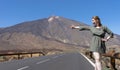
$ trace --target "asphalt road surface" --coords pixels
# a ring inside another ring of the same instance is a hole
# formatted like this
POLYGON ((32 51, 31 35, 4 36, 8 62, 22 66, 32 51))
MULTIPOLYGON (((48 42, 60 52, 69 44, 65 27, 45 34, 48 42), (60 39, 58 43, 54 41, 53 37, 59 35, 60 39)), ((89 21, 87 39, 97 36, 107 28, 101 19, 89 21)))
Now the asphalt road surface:
POLYGON ((15 60, 3 62, 0 63, 0 70, 94 70, 94 68, 92 64, 84 57, 80 54, 78 53, 69 53, 65 54, 61 54, 57 55, 45 56, 30 58, 19 60, 15 60))

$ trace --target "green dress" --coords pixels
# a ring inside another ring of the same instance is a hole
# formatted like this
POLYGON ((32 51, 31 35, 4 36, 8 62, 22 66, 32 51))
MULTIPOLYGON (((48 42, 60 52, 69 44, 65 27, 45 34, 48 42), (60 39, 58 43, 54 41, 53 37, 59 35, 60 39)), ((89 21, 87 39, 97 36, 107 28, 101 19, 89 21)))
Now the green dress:
POLYGON ((91 26, 80 26, 80 31, 85 30, 87 30, 91 31, 92 35, 92 39, 90 47, 90 51, 94 52, 105 53, 106 50, 105 41, 103 41, 100 39, 104 38, 106 33, 108 33, 112 38, 113 36, 113 35, 112 31, 107 28, 106 26, 101 26, 103 27, 98 28, 91 26))

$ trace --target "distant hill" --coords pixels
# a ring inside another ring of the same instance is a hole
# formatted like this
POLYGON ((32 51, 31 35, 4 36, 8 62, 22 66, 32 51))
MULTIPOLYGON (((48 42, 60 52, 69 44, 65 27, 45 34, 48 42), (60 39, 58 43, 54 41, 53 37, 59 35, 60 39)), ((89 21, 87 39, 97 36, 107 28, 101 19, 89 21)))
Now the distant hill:
MULTIPOLYGON (((16 25, 4 28, 5 29, 0 29, 0 50, 15 50, 38 49, 48 48, 48 49, 52 48, 59 49, 63 49, 70 48, 74 46, 75 47, 86 47, 90 45, 91 37, 91 33, 89 31, 85 31, 73 30, 69 27, 73 24, 76 25, 87 26, 89 26, 85 24, 74 20, 62 17, 56 16, 51 16, 51 17, 40 19, 32 21, 31 21, 20 23, 16 25)), ((115 38, 111 39, 107 44, 109 46, 120 46, 120 35, 117 35, 116 33, 115 38)))
POLYGON ((0 32, 2 29, 4 28, 0 28, 0 32))

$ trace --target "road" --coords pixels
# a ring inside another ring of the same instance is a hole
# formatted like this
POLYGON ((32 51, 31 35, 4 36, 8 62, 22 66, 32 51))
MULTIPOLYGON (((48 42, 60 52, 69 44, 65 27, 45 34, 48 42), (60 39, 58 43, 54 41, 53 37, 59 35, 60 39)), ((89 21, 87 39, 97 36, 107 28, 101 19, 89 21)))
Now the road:
POLYGON ((78 53, 68 53, 64 54, 54 55, 49 56, 45 56, 30 58, 19 60, 15 60, 3 62, 0 63, 0 70, 94 70, 94 68, 92 64, 84 57, 80 54, 78 53))

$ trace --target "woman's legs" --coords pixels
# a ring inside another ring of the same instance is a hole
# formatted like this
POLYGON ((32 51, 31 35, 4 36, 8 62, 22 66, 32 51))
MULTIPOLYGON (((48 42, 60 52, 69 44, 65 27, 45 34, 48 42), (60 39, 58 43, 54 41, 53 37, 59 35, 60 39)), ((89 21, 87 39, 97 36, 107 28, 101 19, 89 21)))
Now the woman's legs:
POLYGON ((93 52, 94 57, 95 61, 95 70, 102 70, 102 68, 100 58, 100 53, 96 52, 93 52))

